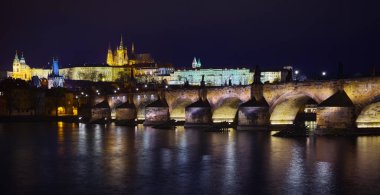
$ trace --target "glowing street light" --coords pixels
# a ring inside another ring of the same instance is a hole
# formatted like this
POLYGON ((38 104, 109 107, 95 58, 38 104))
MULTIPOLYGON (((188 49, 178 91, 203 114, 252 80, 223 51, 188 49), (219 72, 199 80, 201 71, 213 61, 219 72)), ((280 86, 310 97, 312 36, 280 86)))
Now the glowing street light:
POLYGON ((322 76, 326 76, 327 73, 324 71, 322 72, 322 76))
POLYGON ((299 73, 299 71, 297 70, 295 70, 295 74, 298 75, 299 73))

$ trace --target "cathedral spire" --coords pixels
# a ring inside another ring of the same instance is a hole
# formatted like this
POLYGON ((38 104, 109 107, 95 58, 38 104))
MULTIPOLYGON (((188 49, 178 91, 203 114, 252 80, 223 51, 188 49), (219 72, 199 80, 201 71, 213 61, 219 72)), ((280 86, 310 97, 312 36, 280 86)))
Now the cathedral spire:
POLYGON ((20 59, 20 63, 22 64, 26 64, 25 57, 24 59, 23 51, 20 59))
POLYGON ((113 53, 111 48, 111 44, 109 42, 109 46, 107 54, 107 60, 106 58, 107 62, 108 65, 113 65, 114 64, 114 60, 113 57, 114 59, 113 53))
POLYGON ((20 60, 19 59, 17 50, 16 49, 15 57, 13 61, 14 65, 16 63, 19 63, 20 60))
POLYGON ((192 63, 192 67, 193 69, 197 68, 198 63, 197 62, 196 58, 195 56, 192 63))
POLYGON ((134 54, 135 53, 135 49, 134 42, 132 42, 131 49, 131 53, 134 54))
POLYGON ((119 48, 123 48, 124 47, 123 40, 123 36, 121 35, 120 45, 119 48))
POLYGON ((19 57, 18 59, 18 53, 16 49, 15 57, 15 61, 17 59, 18 61, 19 57))

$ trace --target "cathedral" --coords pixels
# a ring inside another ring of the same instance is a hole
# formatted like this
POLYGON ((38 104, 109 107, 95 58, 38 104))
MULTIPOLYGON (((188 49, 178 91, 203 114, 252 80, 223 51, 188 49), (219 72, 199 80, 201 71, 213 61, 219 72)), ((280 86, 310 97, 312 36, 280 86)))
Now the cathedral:
POLYGON ((130 50, 129 53, 127 47, 125 47, 123 41, 123 37, 121 37, 120 44, 113 52, 110 45, 109 46, 107 54, 107 64, 110 66, 128 66, 136 64, 142 64, 155 63, 154 59, 153 59, 149 53, 136 54, 135 51, 134 43, 131 44, 130 50))
MULTIPOLYGON (((58 66, 54 67, 58 62, 53 60, 53 69, 32 68, 26 64, 24 56, 19 57, 17 51, 13 63, 12 78, 30 81, 34 75, 40 79, 50 77, 52 80, 59 81, 63 78, 67 80, 84 80, 98 82, 98 81, 107 82, 113 82, 123 80, 127 77, 130 77, 132 73, 134 77, 142 82, 147 82, 154 81, 155 75, 165 75, 172 71, 172 65, 163 65, 157 64, 150 54, 151 53, 135 53, 135 48, 133 42, 129 50, 123 43, 123 38, 121 37, 120 43, 113 52, 109 44, 109 46, 106 57, 106 63, 100 64, 89 64, 57 69, 58 66)), ((53 85, 58 82, 52 82, 53 85)))
POLYGON ((15 57, 13 61, 13 72, 12 77, 18 79, 26 80, 30 80, 31 78, 31 69, 26 63, 26 61, 22 52, 21 58, 18 57, 18 55, 17 50, 15 56, 15 57))

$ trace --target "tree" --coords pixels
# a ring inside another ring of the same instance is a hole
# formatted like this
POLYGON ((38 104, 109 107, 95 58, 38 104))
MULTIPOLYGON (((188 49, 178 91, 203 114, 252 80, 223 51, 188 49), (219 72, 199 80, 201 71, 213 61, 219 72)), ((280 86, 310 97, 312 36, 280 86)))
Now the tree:
POLYGON ((11 115, 13 109, 17 103, 15 100, 16 100, 16 96, 17 94, 15 92, 16 89, 27 89, 30 87, 28 83, 25 81, 20 79, 16 79, 8 78, 0 82, 0 92, 1 90, 4 94, 6 101, 6 105, 8 112, 9 115, 11 115))

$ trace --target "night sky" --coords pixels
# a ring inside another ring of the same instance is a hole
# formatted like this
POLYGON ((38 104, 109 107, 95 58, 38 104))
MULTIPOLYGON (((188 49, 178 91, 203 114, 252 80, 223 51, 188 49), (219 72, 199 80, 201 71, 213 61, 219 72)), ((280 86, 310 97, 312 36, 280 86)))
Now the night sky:
POLYGON ((55 1, 51 0, 0 0, 0 60, 1 70, 10 69, 15 50, 23 51, 28 64, 35 68, 45 66, 52 56, 61 58, 61 65, 65 67, 76 64, 91 63, 104 63, 109 42, 115 47, 122 33, 128 46, 134 40, 137 52, 151 52, 158 62, 170 62, 179 67, 190 67, 194 56, 200 57, 204 67, 252 67, 258 64, 264 69, 277 68, 290 64, 302 72, 315 73, 323 70, 336 71, 338 62, 343 63, 346 71, 367 73, 372 65, 376 65, 380 74, 380 20, 379 4, 374 1, 341 0, 202 0, 81 0, 55 1))

